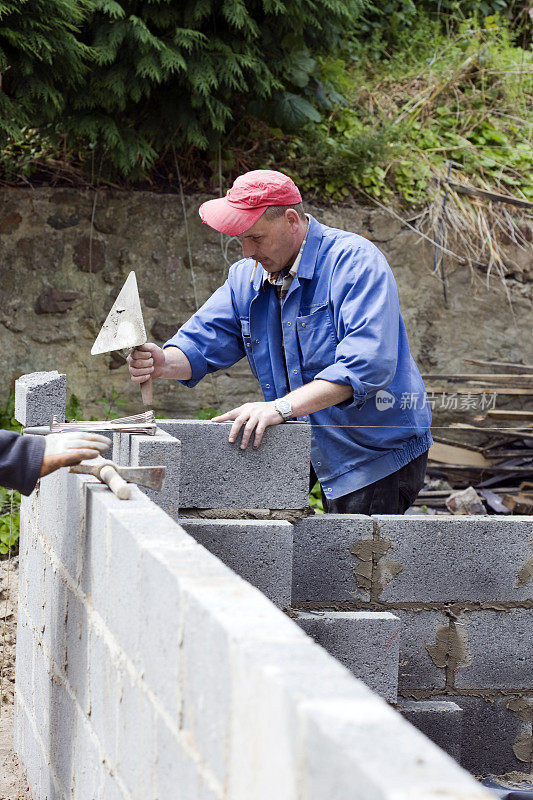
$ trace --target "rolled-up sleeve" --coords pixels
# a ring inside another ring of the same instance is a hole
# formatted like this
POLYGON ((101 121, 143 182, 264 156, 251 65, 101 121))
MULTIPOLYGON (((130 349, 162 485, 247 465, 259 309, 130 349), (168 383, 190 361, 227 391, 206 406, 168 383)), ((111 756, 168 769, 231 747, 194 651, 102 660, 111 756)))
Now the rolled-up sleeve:
POLYGON ((23 436, 11 431, 0 431, 0 484, 8 488, 15 489, 28 496, 33 490, 39 478, 44 456, 45 442, 45 436, 23 436))
POLYGON ((230 367, 245 356, 240 320, 234 306, 231 286, 228 279, 178 331, 175 335, 164 344, 163 348, 174 346, 179 348, 188 358, 193 375, 189 380, 180 382, 190 388, 194 387, 206 374, 230 367))
POLYGON ((398 354, 399 318, 399 305, 397 289, 392 273, 383 254, 371 242, 367 242, 354 252, 343 254, 333 272, 330 289, 331 304, 338 343, 334 363, 314 375, 316 379, 352 386, 353 398, 338 404, 341 408, 359 407, 379 390, 386 387, 393 379, 396 371, 398 354))

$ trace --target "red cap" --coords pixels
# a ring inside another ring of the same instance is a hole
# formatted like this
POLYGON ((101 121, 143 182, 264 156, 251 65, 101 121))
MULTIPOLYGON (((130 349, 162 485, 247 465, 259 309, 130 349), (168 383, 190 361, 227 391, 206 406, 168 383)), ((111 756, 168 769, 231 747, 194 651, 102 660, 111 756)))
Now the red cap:
POLYGON ((254 170, 237 177, 232 187, 223 198, 213 199, 202 204, 199 211, 202 221, 219 232, 231 235, 240 235, 251 228, 269 206, 297 204, 302 201, 301 194, 292 180, 281 172, 270 170, 254 170))

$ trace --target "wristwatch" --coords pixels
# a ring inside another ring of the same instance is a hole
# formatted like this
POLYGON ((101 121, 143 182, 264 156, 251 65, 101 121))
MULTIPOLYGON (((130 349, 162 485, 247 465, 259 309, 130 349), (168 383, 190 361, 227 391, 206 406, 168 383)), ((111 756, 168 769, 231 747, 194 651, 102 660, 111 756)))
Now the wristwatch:
POLYGON ((275 401, 275 406, 276 410, 280 413, 284 421, 288 421, 293 415, 293 410, 290 402, 286 399, 281 398, 275 401))

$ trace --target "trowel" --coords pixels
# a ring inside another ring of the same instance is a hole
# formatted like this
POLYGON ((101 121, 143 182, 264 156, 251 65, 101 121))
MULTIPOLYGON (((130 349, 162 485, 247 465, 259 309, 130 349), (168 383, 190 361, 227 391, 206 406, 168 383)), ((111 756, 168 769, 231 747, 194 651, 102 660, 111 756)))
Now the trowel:
MULTIPOLYGON (((112 307, 91 350, 92 356, 118 350, 127 349, 131 350, 147 341, 135 272, 131 271, 112 307)), ((153 400, 152 377, 140 385, 143 404, 152 404, 153 400)))

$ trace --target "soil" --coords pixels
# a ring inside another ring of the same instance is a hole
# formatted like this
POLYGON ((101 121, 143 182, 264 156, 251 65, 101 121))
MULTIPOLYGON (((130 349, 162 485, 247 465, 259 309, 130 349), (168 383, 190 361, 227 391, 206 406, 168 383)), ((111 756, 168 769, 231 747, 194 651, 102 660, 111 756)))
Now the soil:
POLYGON ((0 728, 0 800, 32 800, 25 776, 13 748, 13 729, 14 707, 16 627, 18 584, 18 557, 0 562, 0 728))

